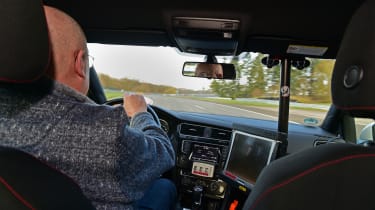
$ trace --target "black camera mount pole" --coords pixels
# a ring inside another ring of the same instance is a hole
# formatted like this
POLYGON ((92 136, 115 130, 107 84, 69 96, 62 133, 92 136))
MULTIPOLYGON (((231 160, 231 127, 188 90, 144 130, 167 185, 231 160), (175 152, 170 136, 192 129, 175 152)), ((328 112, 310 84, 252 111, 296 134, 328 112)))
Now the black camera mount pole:
POLYGON ((290 91, 291 69, 291 60, 288 58, 282 58, 281 61, 280 83, 279 108, 278 125, 279 139, 281 142, 280 146, 279 144, 278 155, 279 157, 285 155, 287 151, 287 147, 288 143, 287 138, 288 134, 289 116, 290 95, 290 91))
MULTIPOLYGON (((271 68, 280 64, 281 65, 280 78, 280 84, 279 103, 278 126, 277 130, 279 135, 277 139, 281 142, 279 145, 277 156, 280 157, 285 155, 287 151, 287 147, 288 143, 287 138, 288 134, 289 116, 290 92, 291 69, 292 63, 293 63, 292 59, 286 57, 282 58, 274 56, 266 56, 261 61, 267 68, 271 68), (281 59, 281 64, 279 63, 281 59)), ((298 62, 294 62, 296 64, 298 62)))
POLYGON ((278 128, 278 131, 284 133, 288 133, 289 112, 290 96, 290 91, 291 69, 291 62, 290 60, 286 58, 281 60, 280 84, 280 88, 279 107, 278 128))
POLYGON ((285 155, 287 151, 287 147, 288 143, 287 139, 288 135, 289 118, 290 98, 290 92, 291 68, 292 66, 299 70, 301 70, 309 66, 310 66, 311 62, 304 57, 303 56, 291 58, 289 57, 285 57, 281 58, 276 56, 268 56, 261 59, 262 64, 263 64, 269 68, 279 65, 281 60, 280 85, 279 106, 278 125, 279 141, 282 141, 279 147, 277 156, 279 157, 285 155))

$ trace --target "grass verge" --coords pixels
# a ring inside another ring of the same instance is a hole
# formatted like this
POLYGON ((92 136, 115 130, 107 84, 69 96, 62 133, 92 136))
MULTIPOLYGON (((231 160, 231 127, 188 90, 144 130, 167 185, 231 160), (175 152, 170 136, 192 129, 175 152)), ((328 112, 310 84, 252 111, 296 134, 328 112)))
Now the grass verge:
POLYGON ((108 99, 118 98, 122 98, 124 94, 123 92, 119 91, 105 90, 104 92, 106 96, 107 99, 110 100, 108 99))
MULTIPOLYGON (((195 100, 199 100, 204 101, 217 103, 226 105, 241 106, 261 107, 274 108, 278 108, 278 105, 265 103, 264 102, 248 101, 241 101, 225 99, 206 98, 196 97, 188 97, 195 100)), ((302 110, 311 111, 316 111, 327 112, 326 110, 317 108, 309 107, 307 107, 293 106, 291 104, 290 109, 302 110)))

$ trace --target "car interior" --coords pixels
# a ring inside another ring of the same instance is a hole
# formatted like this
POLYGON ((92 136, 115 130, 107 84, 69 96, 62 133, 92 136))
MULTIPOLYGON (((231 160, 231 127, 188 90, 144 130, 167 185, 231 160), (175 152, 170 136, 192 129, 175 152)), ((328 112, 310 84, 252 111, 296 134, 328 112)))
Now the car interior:
MULTIPOLYGON (((323 1, 286 1, 268 0, 264 1, 198 2, 151 2, 143 1, 129 2, 117 0, 110 1, 90 0, 46 0, 42 1, 0 0, 0 24, 2 28, 0 58, 0 87, 11 87, 21 91, 30 91, 31 84, 44 73, 48 64, 50 50, 42 4, 58 8, 73 17, 84 30, 88 43, 161 47, 172 47, 183 53, 206 55, 206 62, 185 62, 182 75, 189 77, 197 77, 192 70, 201 63, 207 66, 221 64, 224 79, 236 79, 235 65, 219 63, 215 56, 237 56, 244 52, 261 53, 267 55, 261 62, 268 68, 280 65, 280 78, 277 119, 269 120, 225 115, 171 110, 162 106, 151 104, 147 109, 169 136, 176 153, 175 167, 161 176, 174 181, 178 191, 177 210, 188 209, 196 210, 277 209, 375 209, 372 198, 375 193, 375 150, 374 145, 375 127, 372 123, 363 130, 370 138, 358 143, 356 136, 355 118, 366 118, 375 119, 375 98, 372 91, 375 74, 375 2, 371 0, 323 1), (335 59, 331 84, 332 102, 320 127, 290 122, 291 85, 291 68, 303 70, 310 65, 310 58, 335 59)), ((24 152, 0 146, 0 197, 5 199, 0 204, 0 209, 95 209, 75 181, 49 165, 24 152)), ((123 103, 123 98, 108 99, 96 70, 92 67, 90 73, 90 86, 88 97, 97 103, 112 106, 123 103)), ((49 92, 33 86, 42 95, 49 92)), ((210 80, 214 76, 202 75, 210 80)))

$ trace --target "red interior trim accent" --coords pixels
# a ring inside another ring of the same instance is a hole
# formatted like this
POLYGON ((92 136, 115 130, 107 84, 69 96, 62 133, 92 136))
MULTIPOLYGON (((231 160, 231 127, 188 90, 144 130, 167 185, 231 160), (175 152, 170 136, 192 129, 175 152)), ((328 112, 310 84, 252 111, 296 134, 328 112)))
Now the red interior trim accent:
POLYGON ((231 173, 227 171, 225 171, 225 175, 229 177, 234 180, 237 178, 236 176, 231 173))
POLYGON ((36 210, 36 208, 35 208, 29 203, 19 194, 1 177, 0 176, 0 181, 14 196, 23 204, 27 207, 32 210, 36 210))
POLYGON ((278 189, 299 179, 300 178, 325 167, 333 165, 340 163, 344 161, 360 158, 366 158, 370 157, 374 158, 375 154, 359 154, 357 155, 352 155, 341 158, 334 160, 322 163, 318 165, 304 171, 299 174, 284 181, 272 187, 267 190, 262 194, 258 198, 250 208, 249 210, 251 210, 255 208, 259 202, 272 192, 278 189))

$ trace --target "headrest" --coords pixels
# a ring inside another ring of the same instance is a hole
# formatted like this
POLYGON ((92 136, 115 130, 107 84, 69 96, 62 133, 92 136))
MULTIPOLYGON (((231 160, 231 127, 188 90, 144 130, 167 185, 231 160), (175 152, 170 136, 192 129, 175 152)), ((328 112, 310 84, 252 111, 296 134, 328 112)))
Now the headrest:
POLYGON ((368 117, 375 118, 375 1, 371 0, 368 0, 356 11, 348 25, 337 56, 332 78, 332 96, 333 104, 339 109, 349 112, 352 116, 361 117, 368 117))
POLYGON ((45 16, 41 0, 1 0, 0 5, 0 74, 0 82, 9 82, 22 83, 31 82, 39 78, 45 71, 47 67, 49 59, 49 44, 48 33, 45 16))

